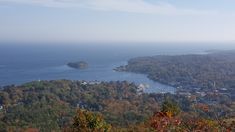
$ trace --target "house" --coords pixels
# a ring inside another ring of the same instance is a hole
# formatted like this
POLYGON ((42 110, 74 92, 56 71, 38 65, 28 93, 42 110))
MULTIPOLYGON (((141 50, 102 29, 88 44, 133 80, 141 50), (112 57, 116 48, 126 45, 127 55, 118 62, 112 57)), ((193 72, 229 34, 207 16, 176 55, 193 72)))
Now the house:
POLYGON ((100 81, 91 81, 87 84, 93 85, 97 85, 101 83, 100 81))
POLYGON ((196 94, 200 95, 202 97, 206 96, 206 93, 204 92, 198 92, 200 91, 196 92, 196 94))
POLYGON ((88 83, 84 81, 85 82, 80 83, 83 85, 87 85, 88 83))
POLYGON ((191 95, 191 93, 189 92, 178 92, 179 95, 187 96, 190 97, 191 95))
POLYGON ((1 106, 0 104, 0 110, 4 109, 3 108, 2 104, 1 106))
POLYGON ((137 92, 140 94, 141 94, 146 90, 144 89, 151 87, 147 84, 143 84, 141 83, 137 88, 137 92))

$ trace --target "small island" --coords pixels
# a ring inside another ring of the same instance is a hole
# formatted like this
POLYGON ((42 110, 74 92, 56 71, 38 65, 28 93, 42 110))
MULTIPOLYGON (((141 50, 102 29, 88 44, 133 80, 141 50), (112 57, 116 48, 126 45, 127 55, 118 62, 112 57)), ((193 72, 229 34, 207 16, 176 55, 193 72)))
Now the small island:
POLYGON ((76 62, 70 62, 66 65, 72 68, 79 69, 84 69, 88 68, 88 63, 84 61, 80 61, 76 62))

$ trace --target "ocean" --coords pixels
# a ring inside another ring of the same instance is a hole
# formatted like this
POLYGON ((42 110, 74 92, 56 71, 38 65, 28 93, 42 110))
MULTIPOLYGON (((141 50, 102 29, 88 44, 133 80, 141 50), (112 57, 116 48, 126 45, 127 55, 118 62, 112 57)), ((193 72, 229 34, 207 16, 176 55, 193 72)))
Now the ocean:
POLYGON ((153 45, 149 46, 143 45, 139 46, 123 45, 115 45, 83 44, 57 44, 59 45, 53 44, 46 45, 44 44, 40 45, 40 44, 35 45, 33 44, 29 45, 19 44, 2 44, 0 47, 0 86, 11 85, 19 85, 28 82, 38 80, 55 80, 59 79, 80 80, 86 80, 93 81, 91 80, 104 81, 125 81, 133 82, 138 85, 141 84, 146 84, 150 86, 144 91, 149 93, 158 92, 168 92, 173 93, 175 92, 175 88, 149 80, 146 75, 140 74, 131 73, 123 72, 117 72, 113 70, 116 67, 127 64, 127 61, 131 58, 142 56, 165 55, 187 54, 198 53, 202 53, 206 50, 210 50, 210 48, 192 47, 188 48, 178 46, 160 45, 153 45), (73 62, 76 61, 86 61, 89 65, 88 69, 80 70, 71 68, 66 65, 69 62, 73 62))

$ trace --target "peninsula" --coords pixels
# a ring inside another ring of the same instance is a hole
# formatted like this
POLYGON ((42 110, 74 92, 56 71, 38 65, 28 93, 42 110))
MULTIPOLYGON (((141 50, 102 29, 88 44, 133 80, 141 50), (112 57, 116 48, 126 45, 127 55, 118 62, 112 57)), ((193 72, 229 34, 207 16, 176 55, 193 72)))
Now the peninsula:
POLYGON ((142 57, 134 58, 129 60, 127 65, 118 67, 113 70, 124 72, 132 72, 145 74, 151 79, 155 81, 175 87, 180 87, 194 89, 192 88, 200 89, 198 88, 207 89, 222 89, 224 88, 229 89, 233 89, 235 84, 235 61, 234 54, 235 56, 235 51, 223 51, 219 52, 214 52, 206 54, 176 55, 169 56, 165 55, 161 55, 149 57, 142 57))

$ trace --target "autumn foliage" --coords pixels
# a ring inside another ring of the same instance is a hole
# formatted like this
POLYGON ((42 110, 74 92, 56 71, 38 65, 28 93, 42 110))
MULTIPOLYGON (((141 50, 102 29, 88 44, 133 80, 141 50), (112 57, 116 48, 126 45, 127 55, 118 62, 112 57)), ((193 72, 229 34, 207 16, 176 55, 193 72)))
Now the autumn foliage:
MULTIPOLYGON (((167 101, 163 103, 161 112, 157 112, 151 117, 149 121, 150 127, 151 127, 156 131, 164 132, 167 131, 177 131, 182 132, 180 131, 189 132, 231 132, 235 131, 235 122, 233 121, 229 123, 225 121, 219 120, 212 120, 207 118, 199 117, 192 117, 191 115, 183 114, 180 113, 179 115, 173 114, 179 109, 173 102, 167 101)), ((197 108, 204 111, 204 112, 208 112, 209 110, 208 106, 200 104, 198 104, 196 108, 197 108)))
POLYGON ((107 124, 103 119, 103 117, 99 114, 93 113, 86 110, 78 109, 76 115, 74 116, 73 123, 71 127, 64 130, 66 132, 109 132, 111 128, 111 125, 107 124))

